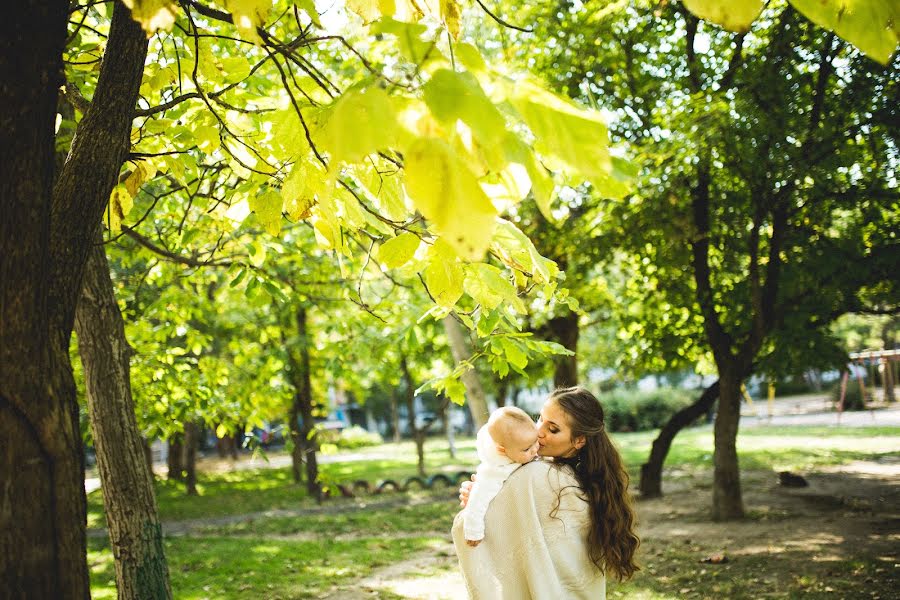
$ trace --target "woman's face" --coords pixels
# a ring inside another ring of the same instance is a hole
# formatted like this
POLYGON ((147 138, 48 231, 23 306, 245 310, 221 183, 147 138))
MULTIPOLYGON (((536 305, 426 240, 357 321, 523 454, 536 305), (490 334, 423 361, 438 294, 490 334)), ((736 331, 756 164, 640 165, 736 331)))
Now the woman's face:
POLYGON ((567 415, 559 405, 552 399, 545 403, 540 413, 540 418, 538 422, 538 438, 539 448, 538 455, 546 457, 571 457, 583 444, 583 438, 573 441, 567 415))

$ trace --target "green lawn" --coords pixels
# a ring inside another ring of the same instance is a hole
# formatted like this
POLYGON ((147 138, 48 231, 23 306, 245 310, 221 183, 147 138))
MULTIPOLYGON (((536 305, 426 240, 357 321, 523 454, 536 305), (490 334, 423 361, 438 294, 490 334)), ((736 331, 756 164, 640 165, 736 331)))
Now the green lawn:
MULTIPOLYGON (((350 585, 379 567, 398 562, 445 543, 457 506, 454 489, 414 494, 415 502, 405 506, 398 503, 409 496, 393 493, 367 499, 372 507, 333 514, 311 514, 240 519, 224 524, 196 523, 186 534, 167 538, 166 547, 174 595, 178 598, 313 598, 327 593, 333 586, 350 585), (397 505, 378 508, 379 502, 394 499, 397 505)), ((857 460, 900 456, 900 428, 790 428, 761 426, 741 431, 739 446, 742 469, 803 470, 857 460)), ((163 522, 249 514, 272 509, 300 510, 318 507, 299 486, 294 485, 286 467, 200 475, 200 497, 186 497, 182 485, 164 481, 155 483, 163 522)), ((737 576, 729 576, 726 568, 687 572, 645 572, 627 585, 610 584, 610 597, 645 598, 675 598, 671 590, 698 589, 714 597, 740 597, 755 566, 748 559, 737 576)), ((409 442, 359 450, 372 459, 321 465, 326 481, 401 479, 416 474, 415 448, 409 442)), ((685 431, 677 437, 667 462, 668 468, 708 469, 711 465, 712 435, 708 427, 685 431)), ((93 598, 115 598, 113 559, 106 540, 94 537, 88 542, 93 598)), ((473 440, 458 441, 459 458, 450 460, 444 440, 432 439, 426 444, 428 473, 474 469, 473 440)), ((615 438, 634 477, 646 456, 655 432, 617 434, 615 438)), ((783 597, 793 597, 827 585, 812 575, 791 581, 783 597)), ((865 562, 835 566, 835 581, 873 572, 877 565, 865 562)), ((102 499, 99 490, 89 496, 89 525, 103 526, 102 499)), ((697 560, 684 549, 675 548, 669 564, 697 560)), ((346 501, 329 500, 324 506, 348 505, 346 501)), ((765 576, 766 564, 759 564, 760 578, 765 576)))

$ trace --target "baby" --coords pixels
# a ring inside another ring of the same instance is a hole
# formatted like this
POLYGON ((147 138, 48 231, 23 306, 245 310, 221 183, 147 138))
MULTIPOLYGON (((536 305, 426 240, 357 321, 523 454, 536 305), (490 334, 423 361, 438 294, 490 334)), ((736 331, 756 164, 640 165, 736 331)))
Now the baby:
POLYGON ((476 446, 480 463, 476 471, 476 479, 463 514, 465 539, 469 546, 476 547, 484 537, 484 520, 489 503, 495 497, 510 474, 521 465, 530 462, 537 456, 538 448, 537 427, 527 413, 517 407, 501 407, 492 413, 486 425, 478 431, 476 446))

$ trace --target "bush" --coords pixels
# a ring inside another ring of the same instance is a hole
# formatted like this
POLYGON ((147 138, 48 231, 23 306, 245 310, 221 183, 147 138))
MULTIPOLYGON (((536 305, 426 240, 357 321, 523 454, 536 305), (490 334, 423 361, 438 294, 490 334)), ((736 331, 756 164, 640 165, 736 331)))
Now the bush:
MULTIPOLYGON (((866 406, 861 394, 859 381, 852 377, 847 383, 844 401, 843 410, 851 411, 858 410, 865 410, 866 406)), ((830 393, 836 410, 840 401, 841 385, 840 379, 832 387, 830 393)), ((874 389, 866 386, 866 399, 871 400, 873 397, 874 389)))
POLYGON ((606 422, 608 430, 623 432, 655 429, 661 427, 678 411, 692 403, 694 395, 700 393, 671 388, 662 388, 649 391, 632 391, 620 390, 604 394, 600 398, 604 408, 606 422))
POLYGON ((339 432, 333 429, 325 430, 320 430, 317 435, 320 445, 330 444, 334 446, 338 449, 353 449, 362 447, 379 445, 383 443, 383 438, 376 432, 369 432, 359 426, 354 425, 339 432))

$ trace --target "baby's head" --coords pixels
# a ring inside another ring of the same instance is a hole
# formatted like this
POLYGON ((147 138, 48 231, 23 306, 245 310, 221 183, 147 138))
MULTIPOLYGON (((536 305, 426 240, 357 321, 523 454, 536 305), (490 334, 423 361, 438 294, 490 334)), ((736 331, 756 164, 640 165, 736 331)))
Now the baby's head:
POLYGON ((492 413, 488 421, 488 432, 496 444, 498 452, 505 455, 514 462, 523 464, 531 461, 537 456, 538 444, 537 427, 530 417, 522 410, 516 407, 501 407, 492 413))

